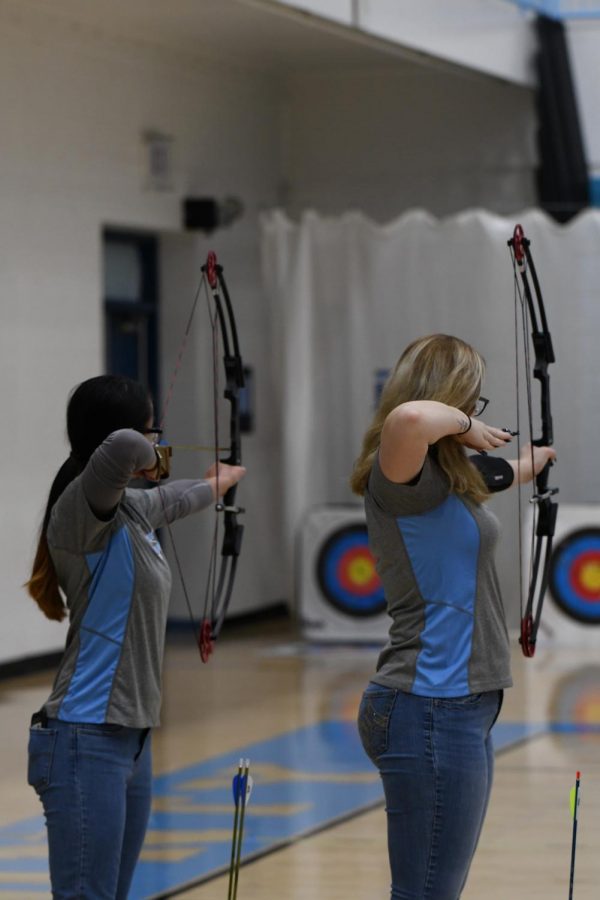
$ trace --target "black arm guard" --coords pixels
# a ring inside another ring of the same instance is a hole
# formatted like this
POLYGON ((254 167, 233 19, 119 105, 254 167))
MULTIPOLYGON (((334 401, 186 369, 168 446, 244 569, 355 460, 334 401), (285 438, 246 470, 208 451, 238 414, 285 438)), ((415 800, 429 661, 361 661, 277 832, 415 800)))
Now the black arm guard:
POLYGON ((479 471, 482 476, 487 488, 491 492, 499 492, 505 490, 511 486, 514 480, 514 471, 512 467, 505 459, 481 454, 469 456, 469 460, 479 471))

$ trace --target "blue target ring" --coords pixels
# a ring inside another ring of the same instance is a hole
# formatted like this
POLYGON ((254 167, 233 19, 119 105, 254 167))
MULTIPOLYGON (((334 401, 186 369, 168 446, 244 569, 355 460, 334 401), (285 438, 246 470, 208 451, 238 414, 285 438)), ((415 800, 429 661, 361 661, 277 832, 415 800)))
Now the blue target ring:
POLYGON ((323 595, 332 606, 347 615, 355 617, 368 617, 381 614, 387 608, 382 585, 376 572, 374 559, 369 549, 367 530, 364 523, 342 527, 330 535, 321 549, 317 560, 316 569, 317 580, 323 595))
POLYGON ((571 533, 556 546, 552 554, 549 581, 550 592, 555 602, 566 615, 582 623, 593 625, 600 625, 600 528, 584 528, 571 533))

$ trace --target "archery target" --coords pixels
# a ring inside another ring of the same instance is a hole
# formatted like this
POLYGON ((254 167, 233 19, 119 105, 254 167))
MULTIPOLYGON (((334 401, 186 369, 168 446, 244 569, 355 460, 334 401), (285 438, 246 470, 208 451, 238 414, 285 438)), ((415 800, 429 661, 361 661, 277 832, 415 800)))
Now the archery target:
POLYGON ((600 527, 584 527, 569 534, 554 546, 553 550, 549 582, 550 592, 555 602, 566 614, 578 621, 591 625, 600 625, 600 527))
POLYGON ((549 707, 549 720, 556 723, 576 726, 580 734, 593 733, 597 735, 600 727, 600 667, 595 664, 586 664, 572 671, 557 680, 550 698, 549 707))
POLYGON ((303 525, 301 537, 301 557, 298 589, 299 609, 304 636, 311 640, 364 642, 385 641, 389 625, 384 594, 369 547, 364 512, 360 506, 329 506, 316 508, 309 513, 303 525))
POLYGON ((366 525, 361 523, 343 526, 333 531, 321 548, 317 562, 317 580, 324 597, 336 608, 347 615, 360 617, 376 615, 384 611, 386 606, 383 589, 375 568, 375 561, 369 549, 366 525))
POLYGON ((600 505, 570 505, 560 504, 551 558, 548 591, 545 599, 538 639, 539 645, 561 645, 600 646, 600 620, 600 505))

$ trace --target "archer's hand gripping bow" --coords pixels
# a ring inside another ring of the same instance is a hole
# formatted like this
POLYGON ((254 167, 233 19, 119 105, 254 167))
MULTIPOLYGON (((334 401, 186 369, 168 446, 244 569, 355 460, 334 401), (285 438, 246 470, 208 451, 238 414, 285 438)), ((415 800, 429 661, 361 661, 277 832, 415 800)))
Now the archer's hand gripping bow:
MULTIPOLYGON (((548 367, 555 359, 539 282, 530 249, 530 242, 525 236, 521 225, 516 225, 512 238, 508 242, 513 262, 515 289, 515 303, 518 295, 520 301, 524 331, 525 364, 529 368, 528 324, 530 328, 534 352, 533 377, 540 382, 541 416, 541 437, 531 440, 531 446, 551 446, 553 442, 553 427, 550 400, 550 385, 548 367), (533 294, 529 280, 529 272, 534 290, 533 294)), ((534 517, 535 543, 532 536, 532 547, 528 588, 525 608, 521 598, 521 630, 520 641, 523 653, 527 657, 534 656, 544 597, 547 588, 558 505, 552 498, 558 492, 558 488, 548 486, 551 463, 549 461, 539 474, 535 476, 535 492, 531 500, 538 512, 534 517)), ((527 391, 529 430, 533 435, 530 375, 527 371, 527 391)))

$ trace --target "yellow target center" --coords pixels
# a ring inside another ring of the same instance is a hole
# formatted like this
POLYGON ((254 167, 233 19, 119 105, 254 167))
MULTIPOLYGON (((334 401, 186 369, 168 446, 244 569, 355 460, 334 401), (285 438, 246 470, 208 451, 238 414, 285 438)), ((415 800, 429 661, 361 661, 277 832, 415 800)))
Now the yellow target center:
POLYGON ((354 584, 362 586, 367 584, 373 579, 374 567, 373 562, 366 557, 361 557, 353 560, 349 568, 349 572, 351 580, 354 584))
POLYGON ((582 566, 580 573, 580 580, 582 585, 588 593, 600 594, 600 561, 591 561, 582 566))

